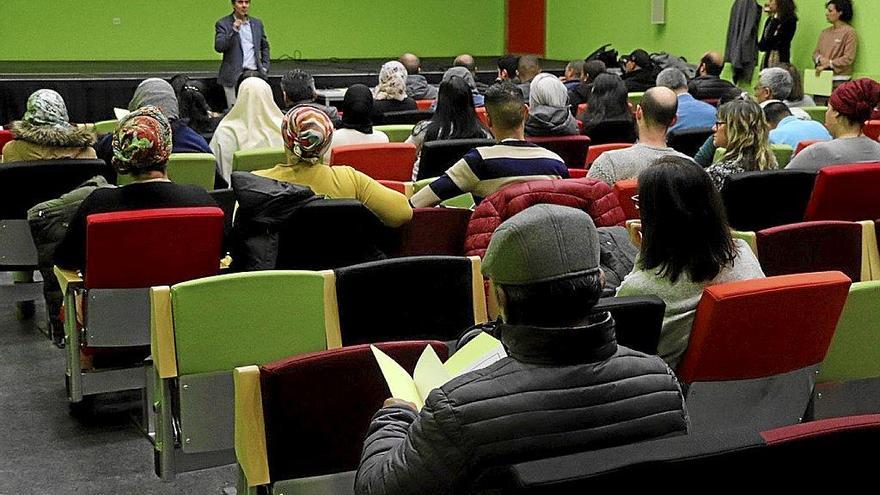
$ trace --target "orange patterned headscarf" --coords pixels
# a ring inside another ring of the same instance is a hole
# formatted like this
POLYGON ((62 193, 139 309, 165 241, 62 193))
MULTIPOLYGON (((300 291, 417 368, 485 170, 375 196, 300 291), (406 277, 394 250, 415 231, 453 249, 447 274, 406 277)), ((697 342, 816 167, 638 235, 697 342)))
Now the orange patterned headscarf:
POLYGON ((172 132, 170 123, 160 110, 153 106, 145 106, 129 114, 118 123, 112 139, 113 165, 122 173, 129 173, 136 172, 140 169, 146 169, 165 164, 168 160, 172 151, 172 132))
POLYGON ((281 129, 282 135, 286 149, 301 160, 312 163, 318 162, 331 143, 334 129, 333 125, 326 113, 313 107, 307 106, 296 106, 283 117, 281 129))

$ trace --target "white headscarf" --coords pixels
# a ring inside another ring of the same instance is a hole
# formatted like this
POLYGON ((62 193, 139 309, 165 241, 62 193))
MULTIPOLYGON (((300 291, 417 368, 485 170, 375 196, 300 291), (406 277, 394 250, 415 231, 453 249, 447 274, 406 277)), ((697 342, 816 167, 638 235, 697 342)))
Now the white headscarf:
POLYGON ((395 100, 402 101, 407 97, 406 86, 407 70, 399 61, 389 61, 382 66, 379 76, 379 84, 374 90, 374 100, 395 100))
POLYGON ((257 77, 251 77, 244 80, 240 85, 236 103, 230 111, 220 122, 211 141, 210 146, 220 165, 223 176, 228 181, 231 175, 234 151, 270 147, 282 147, 281 126, 283 114, 274 101, 271 88, 267 82, 257 77))
POLYGON ((534 77, 530 84, 529 105, 533 107, 538 106, 547 106, 559 108, 568 106, 568 92, 564 84, 554 75, 547 73, 541 73, 534 77))

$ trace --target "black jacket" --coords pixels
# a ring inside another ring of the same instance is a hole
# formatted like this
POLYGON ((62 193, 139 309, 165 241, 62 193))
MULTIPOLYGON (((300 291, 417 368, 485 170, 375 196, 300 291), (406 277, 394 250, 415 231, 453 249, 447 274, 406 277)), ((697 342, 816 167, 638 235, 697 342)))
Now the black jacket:
POLYGON ((631 443, 686 432, 689 425, 683 398, 674 373, 656 356, 650 356, 616 345, 613 321, 608 313, 599 313, 591 325, 572 328, 542 328, 501 325, 501 338, 510 356, 480 370, 464 374, 430 393, 420 414, 399 405, 378 410, 369 428, 354 489, 359 495, 445 493, 466 490, 484 468, 538 458, 631 443))
POLYGON ((695 99, 721 99, 727 92, 739 89, 728 81, 721 79, 717 76, 709 75, 703 75, 696 77, 689 82, 688 87, 688 91, 695 99))
POLYGON ((655 86, 656 86, 656 78, 659 72, 654 69, 639 68, 631 72, 623 73, 622 77, 628 93, 637 92, 643 92, 655 86))
POLYGON ((777 51, 779 54, 779 62, 786 63, 790 63, 790 59, 791 43, 796 31, 797 25, 797 17, 790 17, 783 19, 779 19, 775 17, 770 17, 765 24, 763 33, 758 43, 758 49, 763 52, 766 52, 761 67, 765 69, 768 65, 768 59, 771 51, 777 51))

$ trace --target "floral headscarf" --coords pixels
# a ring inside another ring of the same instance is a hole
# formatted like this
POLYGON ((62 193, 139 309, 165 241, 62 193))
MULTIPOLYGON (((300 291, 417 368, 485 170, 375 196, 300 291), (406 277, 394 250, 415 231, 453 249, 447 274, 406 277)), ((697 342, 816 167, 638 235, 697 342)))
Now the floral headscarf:
POLYGON ((395 100, 402 101, 407 97, 406 88, 406 84, 407 72, 404 66, 398 61, 389 61, 382 66, 379 76, 379 84, 374 90, 374 100, 395 100))
POLYGON ((62 128, 67 128, 71 127, 65 103, 62 97, 55 91, 48 89, 40 89, 29 96, 27 103, 27 109, 22 120, 32 125, 41 126, 54 126, 62 128))
POLYGON ((157 107, 151 106, 145 106, 129 114, 118 123, 112 139, 113 165, 122 173, 130 173, 164 164, 168 161, 172 150, 172 131, 169 121, 157 107))
POLYGON ((328 116, 322 111, 310 106, 299 106, 293 108, 284 116, 281 127, 285 148, 293 155, 306 162, 313 163, 320 161, 321 157, 331 143, 334 127, 328 116))

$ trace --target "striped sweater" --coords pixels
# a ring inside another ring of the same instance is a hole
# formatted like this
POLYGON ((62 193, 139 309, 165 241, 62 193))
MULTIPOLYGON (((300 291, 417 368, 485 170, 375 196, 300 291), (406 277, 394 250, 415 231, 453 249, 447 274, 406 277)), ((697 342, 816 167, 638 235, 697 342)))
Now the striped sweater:
POLYGON ((493 146, 474 148, 452 166, 439 178, 413 196, 411 202, 414 207, 424 207, 433 206, 444 200, 469 192, 479 200, 508 185, 535 180, 548 179, 568 178, 568 170, 564 162, 557 154, 536 145, 523 141, 510 139, 493 146))

